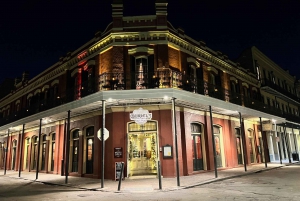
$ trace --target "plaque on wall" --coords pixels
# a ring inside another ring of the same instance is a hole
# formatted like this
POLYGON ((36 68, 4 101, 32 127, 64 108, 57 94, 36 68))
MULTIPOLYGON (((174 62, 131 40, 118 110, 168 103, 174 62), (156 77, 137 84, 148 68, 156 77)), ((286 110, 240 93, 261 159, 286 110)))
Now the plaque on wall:
POLYGON ((163 146, 163 158, 173 158, 172 146, 167 144, 168 145, 163 146))
POLYGON ((114 150, 114 158, 122 158, 123 156, 123 152, 122 147, 115 147, 114 150))

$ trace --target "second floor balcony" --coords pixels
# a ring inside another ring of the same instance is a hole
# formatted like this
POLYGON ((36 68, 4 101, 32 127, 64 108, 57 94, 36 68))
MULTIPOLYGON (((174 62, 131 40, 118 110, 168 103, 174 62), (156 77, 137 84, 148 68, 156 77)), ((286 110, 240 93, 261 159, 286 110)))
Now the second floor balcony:
POLYGON ((284 114, 277 108, 272 107, 263 103, 260 97, 253 98, 248 94, 246 95, 234 92, 217 85, 211 84, 202 79, 198 79, 195 77, 188 76, 178 71, 167 69, 161 69, 154 72, 134 72, 130 73, 116 72, 107 72, 95 77, 89 77, 89 79, 83 82, 76 82, 73 86, 65 87, 66 90, 59 89, 57 94, 46 97, 39 96, 33 97, 32 101, 23 108, 21 108, 17 111, 10 112, 10 114, 5 114, 0 117, 0 126, 4 125, 39 112, 47 110, 69 102, 75 101, 99 91, 116 90, 135 90, 167 88, 173 88, 207 96, 228 102, 270 114, 286 118, 293 121, 299 122, 300 120, 299 115, 289 114, 284 114))
POLYGON ((280 86, 274 81, 272 81, 268 79, 262 79, 261 82, 261 89, 265 91, 283 99, 288 99, 286 98, 293 99, 291 100, 298 102, 296 103, 300 103, 300 97, 297 97, 297 95, 294 95, 296 94, 292 92, 292 89, 289 89, 289 90, 280 86))

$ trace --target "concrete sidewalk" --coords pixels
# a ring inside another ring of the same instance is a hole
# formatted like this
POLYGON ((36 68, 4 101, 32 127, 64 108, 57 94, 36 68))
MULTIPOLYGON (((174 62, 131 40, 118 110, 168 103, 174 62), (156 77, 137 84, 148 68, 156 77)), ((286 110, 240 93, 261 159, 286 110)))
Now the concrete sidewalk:
MULTIPOLYGON (((247 166, 247 171, 244 170, 244 166, 242 166, 235 168, 220 170, 218 170, 218 176, 216 179, 214 171, 207 172, 203 172, 189 176, 180 176, 180 186, 177 186, 177 177, 173 178, 162 178, 162 190, 159 189, 159 180, 154 176, 139 176, 128 178, 122 181, 121 189, 122 190, 118 191, 118 181, 108 180, 104 180, 104 188, 101 188, 101 180, 97 179, 78 177, 69 176, 67 185, 65 182, 65 176, 55 175, 57 174, 52 174, 38 173, 38 180, 35 180, 36 176, 36 172, 22 172, 20 178, 18 176, 18 171, 7 171, 6 176, 18 179, 30 180, 31 181, 39 182, 50 185, 56 185, 67 186, 80 189, 103 191, 104 192, 139 192, 162 191, 167 191, 176 190, 184 188, 189 188, 195 186, 202 185, 214 182, 255 173, 274 169, 289 165, 288 161, 283 161, 282 165, 278 162, 267 163, 267 168, 265 168, 265 163, 252 165, 247 166)), ((296 163, 296 161, 292 163, 296 163)))

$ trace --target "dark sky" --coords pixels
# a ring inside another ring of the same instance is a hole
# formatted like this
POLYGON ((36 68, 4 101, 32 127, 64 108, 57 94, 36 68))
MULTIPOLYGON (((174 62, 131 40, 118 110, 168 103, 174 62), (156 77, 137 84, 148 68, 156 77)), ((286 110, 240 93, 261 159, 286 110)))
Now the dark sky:
MULTIPOLYGON (((300 78, 300 0, 238 0, 234 1, 192 0, 169 0, 168 9, 168 19, 175 28, 182 27, 187 35, 195 39, 205 41, 208 47, 216 51, 218 50, 228 55, 231 60, 235 60, 244 49, 254 45, 284 69, 289 69, 291 74, 300 78)), ((7 77, 11 78, 20 77, 23 71, 28 70, 31 78, 57 62, 60 56, 65 56, 68 51, 73 51, 91 39, 97 31, 104 30, 111 21, 111 0, 11 0, 2 2, 0 14, 0 66, 1 70, 0 83, 7 77)), ((124 0, 124 16, 139 15, 155 15, 155 0, 124 0)))

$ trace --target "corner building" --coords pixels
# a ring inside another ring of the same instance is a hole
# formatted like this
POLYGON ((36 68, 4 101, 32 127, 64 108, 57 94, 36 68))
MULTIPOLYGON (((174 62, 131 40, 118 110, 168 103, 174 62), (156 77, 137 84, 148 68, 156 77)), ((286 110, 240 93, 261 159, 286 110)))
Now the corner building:
POLYGON ((1 167, 9 170, 22 171, 38 171, 42 173, 69 175, 83 177, 101 178, 104 170, 104 179, 116 179, 116 162, 125 162, 125 177, 133 177, 139 175, 158 175, 158 160, 161 165, 161 172, 163 177, 176 177, 178 164, 180 177, 206 171, 212 171, 216 167, 220 169, 261 163, 265 160, 264 154, 268 148, 266 135, 260 132, 261 124, 275 118, 277 122, 286 122, 285 118, 262 110, 264 104, 261 100, 260 83, 255 73, 250 72, 231 60, 221 52, 212 50, 203 41, 196 41, 186 35, 183 29, 175 29, 167 19, 167 0, 155 0, 156 15, 123 17, 123 0, 113 0, 112 5, 112 21, 103 32, 96 33, 94 38, 73 52, 69 52, 56 63, 31 80, 25 72, 22 78, 15 81, 14 90, 0 100, 1 120, 0 118, 1 167), (103 132, 107 138, 104 146, 97 136, 97 131, 104 127, 108 130, 103 132), (104 153, 105 163, 100 159, 104 153))

